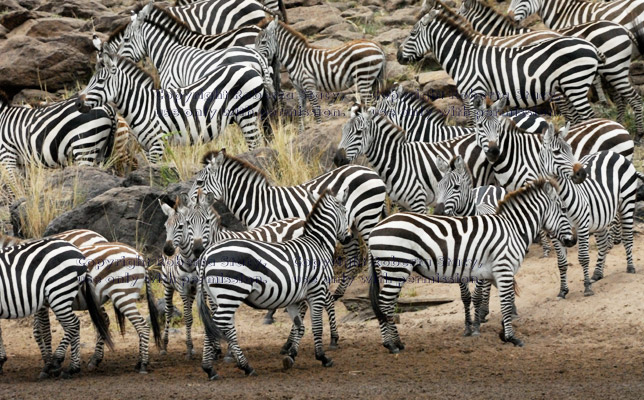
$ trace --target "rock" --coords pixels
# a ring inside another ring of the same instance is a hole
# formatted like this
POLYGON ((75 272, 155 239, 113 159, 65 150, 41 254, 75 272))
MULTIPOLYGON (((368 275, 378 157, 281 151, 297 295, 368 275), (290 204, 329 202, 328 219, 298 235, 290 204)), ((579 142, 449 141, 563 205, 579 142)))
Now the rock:
MULTIPOLYGON (((355 7, 355 3, 351 2, 346 2, 334 1, 333 4, 333 6, 337 8, 341 11, 345 11, 353 7, 355 7)), ((320 2, 320 4, 323 4, 323 2, 320 2)))
POLYGON ((93 59, 89 56, 95 52, 91 40, 91 34, 68 33, 56 38, 44 38, 38 39, 26 36, 16 36, 8 39, 0 44, 0 54, 4 55, 0 59, 0 86, 11 95, 25 88, 38 88, 45 87, 51 91, 75 87, 77 81, 85 82, 90 78, 92 71, 93 59))
POLYGON ((39 6, 41 5, 43 0, 18 0, 18 4, 22 7, 29 10, 33 10, 39 6))
MULTIPOLYGON (((230 211, 225 204, 217 200, 214 204, 214 208, 220 216, 222 226, 228 229, 236 231, 242 231, 247 229, 230 211)), ((173 205, 176 198, 182 193, 189 193, 194 181, 190 180, 190 181, 181 182, 169 185, 165 193, 167 198, 169 199, 168 203, 173 205)))
MULTIPOLYGON (((643 202, 637 202, 635 206, 634 215, 634 217, 636 221, 644 223, 644 204, 641 203, 643 202)), ((644 198, 644 185, 642 185, 638 190, 638 194, 643 198, 644 198)))
POLYGON ((418 75, 416 79, 423 88, 423 92, 429 96, 432 100, 449 97, 459 97, 455 82, 452 79, 445 71, 434 71, 432 72, 425 72, 418 75))
POLYGON ((3 13, 15 11, 19 11, 24 10, 24 7, 20 5, 17 1, 13 0, 3 0, 0 4, 0 13, 3 13))
POLYGON ((458 125, 466 125, 468 118, 464 114, 464 109, 462 101, 458 98, 452 97, 448 97, 444 98, 441 98, 434 101, 435 107, 439 109, 446 115, 448 119, 452 121, 458 125))
MULTIPOLYGON (((321 5, 324 4, 324 0, 284 0, 284 4, 287 9, 291 8, 302 7, 309 7, 317 5, 321 5)), ((288 13, 289 20, 290 22, 290 13, 288 13)))
POLYGON ((48 0, 47 2, 36 8, 36 11, 43 11, 52 13, 64 17, 68 17, 80 19, 89 19, 98 16, 102 14, 111 13, 109 9, 99 2, 94 0, 48 0))
POLYGON ((382 24, 387 26, 414 25, 417 21, 417 15, 420 11, 420 7, 407 7, 395 11, 389 16, 382 17, 377 21, 382 24))
POLYGON ((1 25, 0 26, 0 39, 5 39, 7 38, 7 34, 9 31, 8 29, 1 25))
POLYGON ((631 79, 634 85, 643 85, 644 83, 644 63, 640 62, 632 62, 630 68, 630 73, 631 79))
MULTIPOLYGON (((352 40, 363 39, 364 37, 363 33, 358 31, 352 26, 350 30, 338 30, 331 34, 328 38, 339 40, 343 42, 347 42, 352 40)), ((321 33, 323 34, 327 31, 333 27, 328 28, 321 33)))
POLYGON ((292 25, 293 29, 307 36, 313 35, 332 25, 344 23, 344 19, 340 15, 340 10, 334 7, 327 5, 317 5, 319 6, 297 8, 289 12, 289 21, 292 25), (315 18, 311 18, 311 16, 315 16, 315 18))
POLYGON ((395 80, 399 82, 411 79, 408 77, 409 72, 406 66, 400 64, 396 61, 387 61, 386 70, 386 80, 395 80))
POLYGON ((12 100, 12 104, 23 105, 27 104, 33 107, 38 106, 44 103, 53 102, 60 100, 57 95, 49 92, 37 89, 24 89, 14 96, 12 100))
POLYGON ((158 202, 159 197, 165 201, 171 200, 160 189, 147 186, 133 186, 131 187, 117 187, 89 200, 78 207, 61 215, 50 222, 45 231, 44 235, 50 235, 72 229, 83 228, 92 230, 104 236, 109 240, 123 242, 143 251, 153 264, 160 260, 165 239, 165 230, 164 225, 166 218, 158 202))
POLYGON ((171 183, 178 182, 180 179, 178 172, 171 167, 159 165, 147 165, 135 170, 128 175, 123 182, 122 186, 126 187, 135 186, 143 186, 166 187, 171 183))
MULTIPOLYGON (((342 127, 347 120, 347 117, 338 117, 318 124, 312 123, 306 130, 294 138, 292 143, 302 154, 307 159, 311 161, 317 161, 321 165, 324 170, 329 170, 334 168, 333 159, 342 134, 342 127)), ((343 104, 344 108, 348 108, 347 104, 343 104)))
POLYGON ((343 45, 344 43, 343 41, 331 38, 326 38, 324 39, 319 40, 312 42, 310 42, 311 45, 323 48, 334 48, 343 45))
POLYGON ((46 180, 46 187, 58 187, 62 189, 63 193, 70 196, 75 192, 77 203, 91 199, 111 189, 122 185, 124 179, 114 175, 109 172, 96 167, 80 166, 70 166, 55 172, 46 180))
MULTIPOLYGON (((359 32, 358 28, 354 25, 348 22, 343 22, 343 23, 330 26, 321 31, 318 36, 319 37, 327 36, 332 35, 338 32, 346 31, 353 32, 359 32)), ((348 38, 336 37, 334 38, 347 41, 354 38, 348 38)), ((362 35, 359 36, 362 37, 362 35)))
POLYGON ((263 170, 268 168, 276 163, 279 153, 275 150, 268 147, 263 147, 250 151, 237 155, 237 157, 248 162, 258 168, 263 170))
POLYGON ((407 0, 390 0, 385 2, 385 9, 390 12, 407 7, 407 8, 413 5, 416 5, 417 1, 407 0))
POLYGON ((341 13, 341 17, 348 19, 355 23, 368 23, 373 22, 375 13, 369 8, 364 6, 357 6, 359 7, 350 8, 346 10, 341 13))
POLYGON ((25 22, 31 19, 35 19, 37 16, 34 12, 25 10, 12 11, 5 14, 0 17, 0 24, 5 27, 9 32, 21 25, 25 22))
POLYGON ((408 30, 404 30, 399 28, 393 28, 395 29, 390 29, 380 34, 374 38, 374 41, 383 45, 387 45, 395 43, 399 43, 408 36, 409 33, 408 30))
POLYGON ((51 38, 55 38, 65 33, 80 30, 85 26, 85 22, 77 19, 64 17, 58 18, 49 18, 31 19, 12 31, 10 35, 24 35, 34 37, 51 38))
POLYGON ((110 14, 99 16, 86 23, 81 30, 84 31, 94 31, 103 33, 108 34, 120 27, 120 26, 129 24, 130 20, 129 15, 115 15, 110 14))

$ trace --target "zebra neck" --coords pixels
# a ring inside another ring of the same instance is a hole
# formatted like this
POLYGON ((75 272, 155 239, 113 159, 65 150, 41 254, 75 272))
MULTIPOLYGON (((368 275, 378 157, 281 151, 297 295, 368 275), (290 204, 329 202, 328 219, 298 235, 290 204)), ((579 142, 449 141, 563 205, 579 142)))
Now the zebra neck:
POLYGON ((404 148, 405 140, 405 133, 397 126, 387 118, 376 114, 373 118, 369 128, 365 133, 370 136, 369 145, 365 150, 365 154, 370 162, 381 174, 385 179, 389 171, 396 162, 401 162, 400 158, 405 158, 404 148))
POLYGON ((186 45, 191 40, 195 40, 204 35, 202 35, 176 23, 170 16, 155 7, 153 7, 148 18, 144 21, 150 24, 158 27, 166 30, 170 33, 176 36, 172 39, 177 41, 179 44, 186 45))
POLYGON ((540 7, 535 13, 540 16, 546 26, 551 29, 565 28, 569 25, 567 21, 571 14, 576 14, 575 10, 576 10, 582 7, 587 3, 574 0, 551 0, 547 1, 543 1, 540 7))
POLYGON ((532 30, 528 28, 522 28, 518 26, 504 16, 499 14, 492 8, 478 1, 476 1, 473 9, 464 16, 469 21, 470 21, 475 30, 485 35, 494 36, 507 36, 531 32, 532 30))
MULTIPOLYGON (((280 190, 282 188, 272 186, 261 173, 243 167, 239 167, 241 170, 230 169, 221 175, 225 177, 223 185, 226 189, 223 194, 222 201, 236 217, 250 228, 256 225, 250 226, 251 213, 256 213, 258 204, 279 204, 280 190)), ((259 206, 260 210, 267 210, 266 207, 259 206)))
POLYGON ((471 48, 475 46, 464 33, 442 22, 439 22, 441 26, 435 27, 434 32, 438 32, 438 34, 433 34, 429 32, 429 28, 425 31, 429 37, 428 42, 432 43, 431 49, 446 72, 456 81, 460 81, 459 76, 463 67, 469 65, 469 62, 463 62, 463 56, 469 53, 471 48))
POLYGON ((473 216, 477 214, 477 208, 476 189, 472 188, 472 189, 468 191, 468 195, 467 206, 462 212, 458 213, 458 215, 469 216, 473 216))
POLYGON ((331 253, 333 252, 337 241, 336 238, 336 227, 329 224, 329 220, 333 222, 334 218, 328 215, 320 215, 314 212, 309 217, 304 227, 303 236, 312 238, 321 244, 325 249, 331 253))
POLYGON ((165 56, 174 50, 178 44, 175 39, 162 30, 157 28, 151 24, 146 24, 146 29, 143 30, 144 34, 145 46, 147 54, 152 61, 157 71, 161 70, 165 56))
POLYGON ((120 89, 118 95, 113 101, 120 114, 121 114, 135 134, 140 132, 152 125, 157 121, 157 112, 161 111, 156 109, 158 90, 147 88, 143 82, 137 82, 130 78, 125 81, 120 83, 120 89))
POLYGON ((306 58, 307 53, 311 52, 312 50, 308 44, 301 38, 289 32, 278 24, 278 30, 276 34, 278 45, 277 56, 281 64, 285 66, 289 72, 289 76, 293 79, 291 76, 296 70, 302 68, 303 62, 306 58))
POLYGON ((504 205, 498 214, 503 216, 513 227, 513 232, 516 232, 520 237, 525 246, 526 251, 537 234, 543 227, 544 218, 543 201, 540 199, 535 199, 535 194, 533 194, 509 200, 513 203, 504 205))

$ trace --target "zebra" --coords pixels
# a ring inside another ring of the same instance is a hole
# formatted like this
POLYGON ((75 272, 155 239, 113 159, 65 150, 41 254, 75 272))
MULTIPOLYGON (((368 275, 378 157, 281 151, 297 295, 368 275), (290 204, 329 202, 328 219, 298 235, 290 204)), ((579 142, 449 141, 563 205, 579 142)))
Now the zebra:
POLYGON ((296 186, 274 186, 262 171, 242 160, 226 154, 225 148, 219 151, 212 151, 205 154, 202 160, 204 167, 197 175, 189 194, 190 198, 194 199, 198 190, 213 193, 215 198, 223 202, 237 218, 249 228, 254 228, 275 221, 292 217, 306 218, 313 204, 308 194, 318 195, 327 188, 337 194, 349 187, 350 191, 347 207, 353 235, 351 242, 343 247, 343 251, 346 270, 342 276, 333 296, 335 300, 341 298, 346 290, 362 267, 358 237, 367 242, 371 230, 378 222, 385 211, 386 186, 377 173, 367 167, 352 165, 337 168, 296 186))
MULTIPOLYGON (((232 46, 241 46, 254 48, 257 36, 262 29, 254 25, 243 26, 226 32, 214 35, 206 35, 192 31, 188 26, 174 17, 166 10, 155 5, 145 7, 151 7, 148 20, 173 32, 181 45, 207 50, 218 50, 225 49, 232 46)), ((114 53, 118 52, 119 47, 123 42, 126 30, 128 30, 129 24, 124 24, 111 32, 107 40, 103 45, 103 49, 98 49, 114 53)))
POLYGON ((368 103, 371 99, 374 90, 382 85, 385 78, 386 58, 384 51, 374 42, 366 40, 354 40, 332 49, 318 48, 311 46, 303 35, 277 19, 272 19, 257 37, 257 50, 271 62, 276 59, 287 69, 289 77, 298 94, 299 101, 300 131, 304 131, 304 118, 307 98, 311 104, 316 123, 321 123, 321 110, 315 91, 333 92, 348 89, 355 85, 362 100, 368 103))
MULTIPOLYGON (((500 291, 503 331, 499 333, 501 340, 522 347, 523 341, 516 337, 512 326, 511 313, 514 297, 513 285, 515 276, 533 239, 541 229, 546 229, 568 246, 573 246, 576 242, 571 225, 564 211, 556 190, 556 182, 540 178, 525 187, 507 195, 499 205, 497 214, 465 217, 454 217, 407 213, 397 213, 381 221, 373 231, 369 241, 369 247, 372 254, 370 296, 372 307, 379 321, 383 344, 392 354, 405 349, 393 320, 395 303, 404 283, 414 270, 431 282, 456 283, 493 279, 500 291), (380 278, 384 281, 382 291, 379 282, 380 278), (376 267, 380 267, 380 277, 376 271, 376 267)), ((469 305, 471 300, 468 291, 464 295, 466 331, 471 325, 469 305)), ((481 323, 477 312, 474 322, 475 328, 481 323)), ((480 308, 475 301, 475 310, 480 308)))
MULTIPOLYGON (((301 302, 307 301, 311 308, 311 318, 315 347, 315 357, 325 367, 332 367, 333 360, 325 355, 322 342, 322 311, 327 297, 329 278, 333 276, 333 259, 336 241, 344 242, 351 239, 350 227, 345 206, 349 189, 344 189, 337 200, 329 190, 323 192, 307 217, 303 234, 298 238, 282 243, 269 243, 244 239, 231 239, 211 247, 202 255, 197 298, 199 305, 199 313, 207 332, 206 340, 217 340, 224 335, 236 359, 238 367, 248 376, 257 374, 249 364, 238 344, 234 321, 234 313, 243 302, 256 308, 269 309, 286 308, 295 325, 302 325, 299 307, 301 302), (217 305, 211 314, 203 300, 205 293, 217 305)), ((210 380, 218 379, 218 374, 212 367, 212 354, 204 344, 202 367, 210 380)), ((284 368, 291 368, 298 353, 300 339, 299 335, 283 361, 284 368)))
POLYGON ((168 12, 178 20, 187 25, 192 31, 207 35, 213 35, 226 32, 243 26, 252 25, 256 25, 266 17, 266 13, 272 14, 273 12, 266 7, 255 0, 200 0, 184 5, 177 5, 166 8, 168 12))
MULTIPOLYGON (((404 89, 402 85, 395 86, 391 85, 379 93, 376 105, 376 110, 385 115, 394 123, 400 126, 406 133, 407 141, 434 142, 452 139, 469 134, 475 133, 475 129, 461 126, 449 126, 446 122, 446 114, 435 107, 430 98, 417 91, 404 89)), ((517 125, 526 131, 539 133, 548 123, 536 113, 528 110, 519 111, 511 111, 506 114, 514 119, 517 125)), ((441 93, 438 97, 447 97, 449 94, 441 93)))
POLYGON ((210 76, 202 79, 189 86, 177 89, 154 89, 152 78, 128 59, 118 56, 105 54, 102 63, 86 87, 77 99, 77 106, 80 111, 86 111, 91 108, 112 101, 116 103, 118 109, 130 126, 151 162, 156 163, 163 154, 165 146, 164 135, 170 132, 179 132, 169 139, 181 143, 189 143, 211 140, 223 133, 228 124, 234 121, 239 125, 250 149, 257 147, 259 143, 258 114, 262 108, 270 108, 268 97, 265 92, 261 75, 254 69, 240 65, 223 66, 210 76))
MULTIPOLYGON (((605 56, 606 61, 599 64, 598 77, 595 81, 595 86, 600 102, 606 102, 599 77, 603 77, 609 85, 616 89, 615 98, 618 110, 618 121, 623 123, 625 114, 625 98, 632 107, 635 116, 638 136, 644 135, 644 120, 642 116, 641 100, 631 83, 629 77, 629 69, 633 55, 633 44, 637 44, 637 40, 631 32, 618 23, 602 20, 588 22, 566 28, 561 28, 555 31, 562 35, 576 37, 588 40, 605 56)), ((504 36, 521 34, 534 32, 530 29, 520 27, 511 19, 499 13, 492 7, 479 0, 467 0, 462 3, 459 13, 472 24, 473 29, 486 35, 497 36, 504 36)))
MULTIPOLYGON (((276 221, 245 231, 233 231, 224 229, 220 223, 220 217, 213 206, 216 197, 211 193, 205 193, 198 189, 195 203, 191 203, 186 214, 186 226, 183 231, 188 234, 187 243, 192 243, 195 258, 199 258, 205 249, 227 239, 245 239, 275 243, 279 243, 297 238, 303 234, 306 220, 302 218, 288 218, 276 221)), ((334 304, 331 294, 327 290, 325 306, 329 319, 331 338, 329 348, 335 350, 338 346, 339 337, 337 329, 334 304)), ((281 353, 286 354, 294 341, 297 333, 294 327, 288 341, 282 348, 281 353)), ((272 323, 275 310, 270 310, 264 318, 265 323, 272 323)), ((306 303, 302 303, 300 310, 301 318, 304 318, 307 308, 306 303)), ((305 326, 301 325, 299 335, 303 334, 305 326)), ((329 281, 334 277, 330 276, 329 281)))
MULTIPOLYGON (((79 113, 76 107, 77 98, 74 97, 42 107, 33 108, 21 106, 12 106, 4 93, 0 93, 0 163, 6 170, 12 186, 17 183, 17 174, 20 165, 36 162, 51 168, 67 165, 70 158, 79 165, 89 166, 101 161, 110 154, 116 127, 116 114, 112 107, 107 105, 88 110, 87 114, 79 113)), ((10 187, 8 192, 13 192, 10 187)))
POLYGON ((419 213, 426 213, 427 207, 435 204, 437 184, 441 177, 436 162, 436 157, 451 158, 460 153, 474 175, 477 185, 490 184, 492 177, 491 167, 482 150, 477 144, 475 134, 461 136, 455 139, 435 143, 415 142, 407 142, 404 131, 385 116, 379 113, 373 108, 364 111, 360 104, 354 104, 351 108, 349 121, 343 126, 342 137, 333 161, 338 165, 347 164, 361 154, 365 154, 369 162, 387 185, 387 191, 391 199, 405 209, 419 213))
POLYGON ((529 46, 514 48, 502 48, 474 43, 475 36, 471 28, 464 26, 435 9, 426 14, 414 27, 399 49, 397 56, 399 62, 403 64, 419 60, 428 51, 433 51, 441 64, 455 81, 459 92, 463 98, 467 112, 471 112, 471 97, 478 94, 489 95, 508 96, 511 107, 525 108, 546 102, 558 91, 566 97, 572 108, 572 112, 575 122, 591 118, 593 114, 587 99, 587 92, 595 77, 601 57, 593 45, 581 39, 565 37, 551 39, 529 46), (461 49, 454 53, 455 48, 461 49))
MULTIPOLYGON (((495 214, 499 203, 508 194, 502 187, 490 185, 473 187, 471 174, 460 155, 448 162, 439 157, 437 161, 438 169, 443 175, 437 186, 437 203, 434 209, 434 215, 461 216, 469 216, 495 214)), ((489 298, 492 282, 487 280, 477 283, 473 297, 480 305, 481 311, 476 311, 480 316, 481 322, 487 322, 486 317, 489 313, 489 298)), ((513 318, 518 317, 515 306, 513 308, 513 318)), ((478 329, 470 334, 479 335, 478 329)))
MULTIPOLYGON (((27 242, 13 246, 0 249, 0 291, 3 295, 3 300, 0 306, 0 318, 7 319, 23 318, 34 314, 37 321, 47 316, 51 308, 64 331, 64 335, 59 346, 52 356, 51 335, 48 328, 34 324, 33 334, 41 352, 44 365, 39 378, 61 374, 61 364, 68 346, 71 346, 71 363, 69 368, 62 372, 64 377, 80 373, 80 323, 78 317, 72 312, 72 305, 78 293, 84 296, 93 324, 111 349, 113 346, 107 325, 99 310, 98 301, 94 296, 93 284, 87 277, 87 268, 83 254, 73 245, 65 241, 47 238, 27 242)), ((0 371, 8 358, 0 335, 0 371)))
MULTIPOLYGON (((258 2, 268 9, 272 14, 277 15, 288 24, 286 9, 283 0, 262 0, 258 2)), ((182 6, 195 3, 199 0, 178 0, 175 2, 175 6, 182 6)))
MULTIPOLYGON (((545 136, 543 145, 538 155, 542 169, 549 175, 557 179, 560 196, 567 208, 571 219, 576 226, 579 243, 579 259, 584 275, 584 296, 594 295, 591 286, 592 282, 602 279, 605 257, 610 247, 609 227, 616 218, 621 222, 622 242, 626 251, 627 273, 635 273, 632 255, 633 239, 633 217, 639 178, 644 183, 644 174, 637 172, 631 161, 619 154, 609 151, 604 151, 588 155, 580 160, 589 176, 580 184, 575 184, 569 178, 570 170, 566 165, 566 158, 572 154, 572 149, 565 140, 566 130, 562 130, 557 137, 545 136), (589 235, 594 232, 597 241, 598 259, 596 268, 591 279, 589 275, 589 235)), ((565 259, 559 263, 562 274, 562 290, 565 295, 568 291, 566 276, 567 263, 565 259)))

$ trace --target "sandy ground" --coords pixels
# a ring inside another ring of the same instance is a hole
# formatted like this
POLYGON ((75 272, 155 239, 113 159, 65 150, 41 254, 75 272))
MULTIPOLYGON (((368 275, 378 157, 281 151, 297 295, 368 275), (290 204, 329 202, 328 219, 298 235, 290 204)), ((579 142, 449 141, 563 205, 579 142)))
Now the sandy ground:
MULTIPOLYGON (((376 322, 340 324, 340 349, 326 353, 336 361, 332 368, 324 368, 314 359, 311 333, 307 330, 295 368, 283 372, 279 349, 290 327, 286 313, 278 313, 276 325, 261 325, 262 312, 244 307, 237 317, 240 343, 259 376, 247 378, 232 364, 218 363, 221 380, 209 383, 200 367, 200 353, 203 336, 200 323, 195 330, 196 360, 185 360, 183 327, 171 336, 169 355, 162 356, 153 348, 150 375, 140 375, 134 372, 138 341, 130 325, 124 338, 117 336, 117 350, 108 353, 98 371, 88 372, 84 366, 93 351, 93 330, 87 316, 83 317, 82 343, 83 373, 72 380, 36 381, 41 361, 29 324, 24 321, 2 321, 3 336, 9 357, 0 380, 0 398, 90 398, 94 399, 147 398, 327 398, 461 398, 468 396, 503 398, 551 398, 555 397, 614 398, 641 398, 644 392, 644 358, 642 351, 644 324, 644 271, 642 235, 635 235, 635 275, 626 274, 623 246, 613 249, 608 258, 605 279, 594 285, 595 296, 584 299, 582 276, 575 251, 570 252, 572 267, 569 272, 571 292, 566 300, 557 301, 558 275, 554 258, 540 259, 540 248, 533 246, 520 272, 521 291, 516 303, 521 317, 515 324, 518 336, 525 340, 526 346, 522 348, 502 344, 498 337, 500 318, 498 296, 492 294, 490 323, 483 325, 480 338, 463 337, 463 311, 460 301, 401 315, 399 329, 407 348, 399 355, 390 355, 382 346, 376 322)), ((442 284, 416 284, 403 287, 403 295, 423 297, 444 296, 458 298, 458 286, 442 284)), ((367 285, 357 280, 350 290, 348 296, 366 293, 367 285)), ((54 344, 58 342, 62 329, 52 320, 55 331, 54 344)), ((340 317, 348 312, 341 304, 337 306, 340 317)), ((328 343, 328 330, 325 325, 325 343, 328 343)), ((644 232, 642 224, 635 227, 644 232)))

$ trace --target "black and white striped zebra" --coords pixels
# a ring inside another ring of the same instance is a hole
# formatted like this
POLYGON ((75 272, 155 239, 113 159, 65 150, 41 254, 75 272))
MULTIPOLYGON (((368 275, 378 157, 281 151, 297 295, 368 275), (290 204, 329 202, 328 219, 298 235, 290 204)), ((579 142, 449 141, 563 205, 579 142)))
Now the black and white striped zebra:
POLYGON ((165 88, 178 88, 187 86, 210 74, 223 65, 238 63, 254 68, 263 76, 265 87, 269 92, 273 92, 273 83, 266 59, 253 49, 238 46, 216 51, 200 49, 180 44, 179 36, 164 25, 154 23, 155 17, 150 13, 164 13, 150 4, 141 10, 125 32, 122 45, 118 48, 118 54, 137 62, 148 55, 159 74, 160 87, 165 88))
POLYGON ((273 12, 266 7, 255 0, 199 0, 190 4, 170 6, 166 8, 168 12, 180 21, 186 24, 192 31, 207 35, 213 35, 226 32, 243 26, 256 25, 266 17, 266 13, 272 14, 273 12))
MULTIPOLYGON (((445 113, 434 106, 430 98, 418 91, 404 89, 402 85, 388 87, 379 93, 376 109, 388 117, 394 123, 400 126, 406 133, 407 141, 435 142, 452 139, 461 136, 475 133, 475 129, 461 126, 455 126, 447 125, 446 117, 450 113, 445 113)), ((547 122, 536 113, 528 110, 509 111, 507 115, 512 117, 516 124, 526 131, 538 133, 542 131, 547 122)), ((438 97, 442 98, 454 95, 446 93, 432 93, 438 97)))
POLYGON ((213 193, 216 199, 222 201, 241 222, 251 229, 274 221, 293 217, 306 218, 313 204, 308 194, 318 195, 328 189, 338 193, 350 187, 349 198, 346 204, 349 221, 352 227, 353 239, 343 250, 346 269, 334 294, 335 299, 342 297, 346 289, 363 265, 359 255, 359 235, 366 242, 371 231, 383 215, 386 190, 385 184, 376 172, 367 167, 351 165, 338 168, 296 186, 274 186, 262 171, 244 161, 226 154, 225 149, 208 153, 203 157, 204 169, 198 173, 194 184, 190 192, 190 198, 194 199, 199 188, 208 193, 213 193))
MULTIPOLYGON (((333 258, 337 239, 341 242, 352 239, 345 206, 349 189, 345 189, 337 200, 330 191, 323 192, 307 217, 302 236, 283 243, 269 243, 244 239, 231 239, 211 247, 202 255, 198 298, 200 316, 206 328, 207 335, 206 340, 215 340, 225 337, 236 359, 238 367, 248 375, 255 375, 255 370, 250 366, 238 344, 234 321, 235 312, 242 303, 263 309, 286 308, 295 325, 301 325, 300 302, 307 301, 311 308, 311 319, 315 345, 315 357, 326 367, 332 367, 333 361, 325 355, 322 342, 322 313, 328 293, 329 278, 333 276, 333 258), (203 300, 205 293, 217 305, 211 314, 203 300)), ((219 377, 212 367, 212 354, 204 345, 202 367, 211 380, 219 377)), ((291 367, 298 353, 300 339, 299 334, 283 361, 285 367, 291 367)))
MULTIPOLYGON (((393 320, 396 301, 404 283, 414 270, 433 283, 458 283, 493 279, 500 291, 503 331, 499 333, 502 340, 520 346, 524 343, 514 335, 511 318, 511 313, 514 302, 514 279, 533 239, 544 228, 571 247, 576 242, 571 225, 562 207, 555 188, 556 182, 540 179, 509 195, 500 204, 497 214, 465 217, 453 217, 406 213, 397 213, 383 220, 373 231, 369 241, 369 247, 372 254, 370 297, 374 311, 379 321, 384 346, 393 354, 405 349, 393 320), (380 278, 384 283, 381 291, 379 282, 380 278), (376 271, 376 266, 380 268, 380 277, 376 271)), ((465 295, 466 331, 471 325, 469 290, 465 295)), ((474 321, 475 328, 480 324, 478 313, 474 321)))
POLYGON ((432 10, 416 23, 409 36, 400 47, 397 56, 399 62, 404 63, 420 60, 428 50, 434 53, 445 70, 455 81, 459 92, 464 101, 467 111, 471 111, 471 96, 482 95, 508 96, 511 107, 525 108, 541 104, 548 101, 560 91, 567 100, 571 108, 570 112, 576 122, 591 118, 593 113, 587 98, 588 90, 596 75, 599 63, 602 58, 593 45, 582 39, 565 37, 550 39, 534 45, 515 48, 504 48, 477 44, 472 30, 437 10, 432 10))
MULTIPOLYGON (((565 141, 566 129, 557 136, 546 135, 539 156, 540 164, 545 173, 556 178, 559 185, 559 194, 568 210, 568 214, 576 227, 579 241, 579 260, 584 273, 585 296, 593 295, 589 273, 589 235, 594 233, 597 241, 598 255, 597 265, 592 277, 593 281, 602 279, 605 257, 611 246, 609 233, 611 224, 617 219, 621 224, 621 240, 626 251, 627 273, 635 273, 632 254, 633 240, 633 217, 639 178, 644 184, 644 174, 637 172, 631 161, 619 154, 608 151, 590 154, 580 160, 588 175, 582 183, 576 185, 569 177, 570 171, 566 160, 572 153, 571 146, 565 141)), ((564 295, 568 292, 566 273, 568 262, 564 259, 559 261, 559 267, 562 274, 562 291, 564 295)))
POLYGON ((379 113, 373 108, 366 110, 356 104, 351 108, 349 121, 343 126, 342 136, 334 161, 338 165, 344 165, 354 160, 357 156, 364 154, 373 168, 380 176, 387 186, 387 192, 392 200, 406 209, 414 212, 425 213, 428 206, 435 205, 437 185, 441 175, 436 163, 436 157, 451 159, 458 154, 462 155, 473 174, 477 185, 490 184, 492 177, 491 167, 481 148, 476 144, 476 134, 461 136, 455 139, 435 143, 417 142, 409 142, 404 131, 385 116, 379 113))
POLYGON ((311 104, 316 122, 321 122, 321 112, 319 102, 315 92, 336 92, 352 88, 354 84, 362 100, 368 103, 379 86, 383 84, 385 76, 386 58, 384 51, 374 42, 366 40, 354 40, 334 48, 329 49, 310 46, 304 36, 284 23, 274 19, 268 23, 264 30, 257 38, 257 50, 271 62, 276 59, 287 69, 289 77, 298 94, 300 119, 300 130, 304 129, 303 118, 305 114, 307 98, 311 104))
POLYGON ((41 107, 33 108, 21 106, 11 106, 4 94, 0 92, 0 163, 7 171, 14 184, 17 178, 16 174, 20 166, 35 162, 40 163, 47 167, 65 166, 70 159, 80 165, 92 165, 106 158, 111 152, 116 126, 116 114, 110 105, 103 106, 89 110, 87 114, 80 113, 76 106, 77 98, 72 98, 41 107))
MULTIPOLYGON (((637 44, 636 37, 627 29, 618 23, 602 20, 598 20, 555 30, 562 35, 581 38, 590 41, 605 57, 605 61, 600 63, 598 70, 598 77, 595 81, 595 86, 600 102, 606 102, 599 77, 603 77, 607 83, 615 89, 615 98, 618 110, 618 121, 624 123, 626 102, 630 104, 633 109, 636 122, 638 136, 644 135, 644 119, 642 115, 641 99, 635 90, 629 78, 629 69, 633 55, 633 44, 637 44)), ((520 27, 512 20, 506 16, 499 13, 492 7, 485 4, 479 0, 467 0, 461 5, 460 14, 470 22, 475 30, 483 34, 493 36, 502 36, 537 33, 542 32, 520 27)))
MULTIPOLYGON (((279 15, 280 19, 281 19, 288 23, 286 9, 283 0, 260 0, 259 2, 268 9, 271 13, 275 15, 279 15)), ((175 2, 175 6, 180 6, 197 3, 200 0, 178 0, 175 2)))
MULTIPOLYGON (((40 378, 60 374, 67 347, 71 345, 71 365, 64 373, 68 376, 80 372, 80 323, 78 317, 72 312, 72 305, 79 293, 84 296, 93 323, 108 345, 112 346, 108 328, 93 293, 93 285, 87 277, 87 268, 83 254, 74 246, 68 242, 56 239, 40 239, 5 248, 0 249, 0 291, 3 295, 3 300, 0 305, 0 319, 15 319, 35 315, 37 321, 49 316, 50 307, 65 332, 58 349, 52 354, 50 329, 35 322, 33 333, 40 349, 44 364, 40 378)), ((8 358, 0 335, 0 371, 8 358)))
MULTIPOLYGON (((289 218, 268 223, 246 231, 233 231, 223 228, 220 223, 220 217, 213 207, 215 199, 213 194, 198 190, 195 202, 190 202, 185 214, 186 224, 183 232, 189 236, 184 241, 190 244, 196 258, 200 257, 205 249, 227 239, 247 239, 275 243, 279 243, 297 238, 303 234, 306 219, 300 218, 289 218)), ((333 298, 327 290, 325 306, 329 319, 331 338, 329 348, 334 349, 338 347, 339 335, 338 336, 333 298)), ((303 323, 299 328, 294 325, 288 340, 281 350, 282 354, 286 354, 299 334, 305 333, 303 323)), ((265 322, 272 323, 275 310, 270 310, 264 318, 265 322)), ((300 307, 300 314, 303 319, 308 308, 304 302, 300 307)), ((219 351, 216 343, 215 348, 219 351)), ((330 276, 329 281, 334 277, 330 276)))
POLYGON ((165 135, 169 133, 178 133, 166 139, 172 142, 186 144, 212 140, 222 134, 231 122, 236 122, 243 134, 250 149, 257 147, 261 141, 259 127, 259 114, 262 109, 270 109, 270 100, 266 93, 262 76, 252 68, 241 65, 233 65, 223 66, 212 74, 188 86, 176 89, 154 89, 152 78, 129 60, 122 57, 105 54, 101 65, 77 100, 77 108, 82 111, 113 101, 126 120, 151 161, 156 163, 163 154, 165 146, 165 135))

